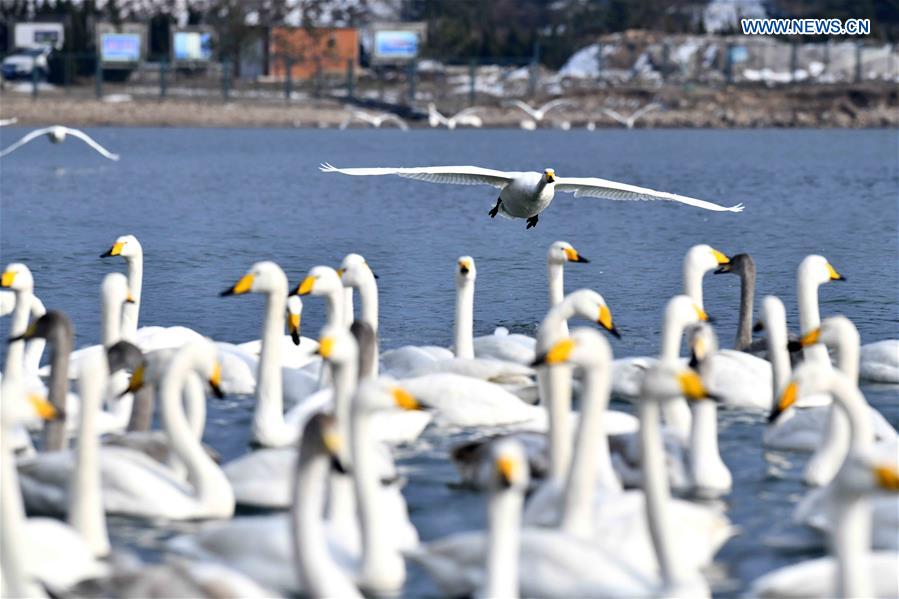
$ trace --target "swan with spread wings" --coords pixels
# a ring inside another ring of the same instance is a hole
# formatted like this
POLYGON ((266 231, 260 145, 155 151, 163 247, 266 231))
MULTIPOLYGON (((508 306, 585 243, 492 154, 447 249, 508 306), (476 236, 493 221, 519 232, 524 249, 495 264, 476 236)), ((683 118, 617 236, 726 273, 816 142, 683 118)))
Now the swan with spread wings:
POLYGON ((614 200, 666 200, 715 211, 742 212, 743 204, 726 207, 710 202, 689 197, 596 178, 564 178, 556 176, 554 169, 548 168, 541 172, 506 172, 473 166, 443 166, 408 168, 339 168, 323 163, 320 168, 324 172, 336 172, 353 176, 368 176, 393 175, 435 183, 470 185, 490 185, 501 190, 495 205, 488 213, 492 218, 499 214, 512 218, 522 218, 527 220, 527 229, 537 226, 539 216, 551 203, 556 191, 575 193, 575 197, 593 197, 614 200))
POLYGON ((18 141, 0 152, 0 157, 4 157, 20 147, 39 137, 46 135, 50 142, 54 144, 58 144, 63 142, 67 136, 75 137, 81 140, 104 157, 111 160, 115 161, 119 160, 119 155, 111 152, 102 146, 81 130, 71 128, 59 125, 52 126, 35 130, 27 134, 18 141))

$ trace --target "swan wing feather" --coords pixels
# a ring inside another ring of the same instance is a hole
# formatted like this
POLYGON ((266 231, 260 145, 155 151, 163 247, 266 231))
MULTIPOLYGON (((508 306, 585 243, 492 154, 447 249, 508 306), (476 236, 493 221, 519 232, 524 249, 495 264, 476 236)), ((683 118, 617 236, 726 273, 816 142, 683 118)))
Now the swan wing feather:
POLYGON ((319 168, 323 172, 338 172, 342 174, 354 176, 370 176, 393 175, 424 181, 436 183, 467 185, 484 184, 499 188, 505 187, 518 173, 512 173, 472 166, 445 166, 402 168, 338 168, 326 163, 319 168))
POLYGON ((714 211, 741 212, 744 208, 742 204, 726 207, 707 201, 680 195, 597 178, 558 178, 555 187, 555 191, 572 192, 577 197, 593 197, 612 200, 634 201, 641 200, 661 200, 672 201, 714 211))

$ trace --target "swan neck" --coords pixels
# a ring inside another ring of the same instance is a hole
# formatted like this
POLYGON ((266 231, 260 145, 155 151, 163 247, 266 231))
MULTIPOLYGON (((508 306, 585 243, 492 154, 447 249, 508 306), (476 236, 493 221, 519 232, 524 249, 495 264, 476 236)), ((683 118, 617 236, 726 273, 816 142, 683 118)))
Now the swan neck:
POLYGON ((455 324, 454 337, 456 358, 474 359, 473 336, 473 316, 474 282, 463 282, 457 286, 455 313, 455 324))
POLYGON ((691 260, 685 259, 683 270, 684 292, 699 308, 704 308, 703 295, 703 280, 704 272, 694 266, 691 260))
POLYGON ((646 515, 652 542, 664 583, 669 588, 673 587, 679 571, 676 554, 671 542, 667 508, 670 498, 660 422, 660 407, 658 402, 651 400, 642 400, 639 407, 640 429, 639 434, 643 467, 643 488, 645 499, 646 515))
POLYGON ((97 417, 102 405, 102 398, 109 376, 106 364, 106 355, 98 355, 89 357, 90 362, 83 364, 79 378, 78 385, 81 404, 79 418, 79 433, 76 445, 76 460, 68 522, 82 537, 95 557, 103 556, 109 553, 110 546, 102 498, 102 491, 100 467, 100 441, 97 426, 97 417))
POLYGON ((104 348, 108 348, 121 340, 123 312, 124 303, 116 306, 106 294, 102 294, 101 305, 101 342, 104 348))
MULTIPOLYGON (((27 330, 29 323, 30 306, 34 294, 29 290, 15 290, 16 303, 11 318, 9 333, 10 337, 23 335, 27 330)), ((23 380, 24 366, 25 340, 19 340, 8 344, 5 365, 3 373, 4 377, 10 377, 16 380, 23 380)))
POLYGON ((598 487, 602 492, 616 492, 622 489, 611 462, 605 426, 605 413, 608 405, 611 381, 609 366, 605 364, 588 368, 585 373, 585 384, 579 426, 563 501, 560 527, 566 533, 584 538, 590 538, 594 532, 593 511, 593 500, 598 487))
POLYGON ((736 350, 745 351, 752 344, 753 309, 756 275, 754 266, 747 262, 740 274, 741 282, 741 295, 740 302, 739 321, 735 345, 736 350))
MULTIPOLYGON (((71 337, 61 331, 54 338, 51 347, 50 362, 51 366, 48 393, 48 401, 61 413, 65 412, 68 384, 69 356, 73 345, 71 337)), ((43 451, 57 451, 63 449, 65 442, 65 419, 58 419, 45 421, 43 431, 43 451)))
POLYGON ((840 371, 852 382, 857 384, 859 376, 860 352, 860 339, 857 331, 851 330, 847 330, 842 327, 839 332, 837 366, 840 371))
POLYGON ((344 317, 344 325, 348 328, 351 326, 355 318, 354 295, 354 289, 351 287, 343 287, 344 300, 342 313, 344 317))
POLYGON ((721 473, 729 473, 721 458, 719 449, 718 440, 717 406, 714 400, 701 400, 692 403, 692 423, 690 435, 689 457, 690 473, 695 492, 701 496, 712 495, 729 490, 730 485, 719 479, 721 473))
POLYGON ((264 312, 261 341, 260 357, 257 369, 257 382, 255 395, 256 405, 254 416, 254 435, 257 440, 265 440, 273 433, 272 428, 284 428, 282 374, 282 346, 281 339, 285 325, 286 301, 286 282, 283 291, 279 285, 267 294, 264 312))
POLYGON ((144 385, 138 391, 134 393, 134 398, 127 428, 128 432, 137 432, 150 431, 152 424, 153 413, 154 407, 154 391, 151 385, 144 385))
POLYGON ((768 358, 772 365, 773 397, 779 397, 787 384, 791 374, 791 366, 789 354, 787 350, 788 337, 786 323, 782 317, 775 317, 769 314, 765 321, 768 358))
POLYGON ((571 452, 571 397, 572 393, 571 384, 572 368, 567 365, 559 365, 551 367, 543 367, 538 370, 538 381, 540 397, 546 407, 548 413, 549 459, 549 477, 557 481, 563 481, 567 475, 571 452))
POLYGON ((377 284, 373 277, 364 277, 358 288, 361 306, 360 307, 360 316, 361 320, 369 324, 377 335, 378 330, 379 318, 379 301, 377 284))
MULTIPOLYGON (((346 298, 341 288, 330 292, 325 295, 327 316, 326 319, 328 326, 336 327, 340 327, 346 324, 344 317, 346 305, 346 298)), ((352 321, 352 312, 349 317, 352 321)))
MULTIPOLYGON (((818 285, 804 269, 800 268, 797 280, 800 329, 800 333, 804 335, 820 326, 820 317, 818 297, 818 285)), ((830 365, 830 361, 827 351, 823 344, 815 344, 803 349, 804 360, 830 365)))
POLYGON ((492 492, 488 502, 488 526, 485 585, 481 595, 486 598, 501 597, 515 598, 519 596, 518 579, 521 526, 521 520, 523 497, 520 491, 510 488, 492 492))
POLYGON ((139 318, 142 288, 143 266, 143 259, 142 250, 136 255, 127 258, 127 272, 128 286, 134 303, 126 303, 123 308, 122 313, 122 327, 121 334, 123 339, 132 342, 136 341, 139 318))
POLYGON ((564 298, 564 268, 563 264, 552 261, 548 261, 547 265, 548 277, 549 301, 549 307, 552 308, 560 304, 564 298))
POLYGON ((834 518, 835 526, 832 541, 832 550, 836 558, 836 585, 837 597, 874 597, 874 591, 871 585, 871 572, 869 562, 869 554, 872 524, 871 506, 867 497, 852 495, 848 497, 842 496, 836 498, 834 518))

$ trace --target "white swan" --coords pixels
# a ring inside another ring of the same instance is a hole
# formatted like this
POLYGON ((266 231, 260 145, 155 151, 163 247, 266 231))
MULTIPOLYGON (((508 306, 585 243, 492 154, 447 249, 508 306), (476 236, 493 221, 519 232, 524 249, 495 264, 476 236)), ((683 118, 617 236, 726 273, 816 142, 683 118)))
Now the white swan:
POLYGON ((644 115, 654 110, 661 108, 661 104, 657 103, 651 103, 642 107, 626 117, 615 111, 609 108, 601 108, 602 112, 628 129, 633 129, 637 120, 644 115))
MULTIPOLYGON (((105 528, 97 502, 84 501, 73 504, 69 512, 69 525, 45 518, 26 518, 11 447, 8 442, 10 426, 25 419, 30 419, 35 412, 44 419, 55 418, 57 413, 50 404, 35 396, 26 397, 20 384, 13 378, 5 377, 2 384, 2 433, 0 437, 0 484, 2 523, 0 534, 3 556, 2 567, 4 596, 44 597, 46 592, 35 581, 39 581, 55 592, 61 592, 81 580, 103 575, 106 571, 105 565, 94 558, 108 551, 108 545, 103 546, 105 528)), ((80 391, 92 400, 99 404, 103 379, 87 370, 81 382, 80 391)), ((76 482, 76 486, 86 499, 96 498, 93 487, 99 483, 87 473, 76 482)), ((96 356, 101 366, 105 356, 96 356)), ((79 444, 78 451, 90 451, 79 444)))
MULTIPOLYGON (((377 377, 379 372, 379 353, 377 345, 377 336, 379 328, 379 302, 377 282, 377 277, 368 264, 364 257, 355 253, 351 253, 345 256, 337 273, 341 280, 344 287, 350 290, 350 298, 354 291, 358 292, 360 300, 360 320, 368 324, 374 334, 375 345, 373 354, 367 356, 369 362, 366 366, 366 370, 370 376, 377 377)), ((351 300, 346 306, 345 320, 351 325, 354 318, 351 300)))
POLYGON ((680 375, 674 370, 663 365, 653 367, 644 380, 644 396, 640 403, 641 437, 644 453, 645 513, 653 544, 655 560, 634 563, 622 558, 615 552, 598 549, 589 542, 557 530, 528 527, 518 531, 522 498, 527 479, 526 466, 520 447, 500 444, 496 450, 496 484, 488 505, 489 522, 488 531, 458 533, 423 546, 420 550, 408 554, 410 559, 424 567, 447 595, 465 595, 485 588, 513 592, 516 578, 521 596, 580 596, 625 597, 666 595, 700 597, 709 595, 708 587, 696 569, 685 565, 684 556, 676 550, 672 540, 669 507, 670 499, 667 486, 659 422, 659 404, 681 395, 694 396, 705 392, 697 377, 680 375))
MULTIPOLYGON (((284 368, 298 369, 306 367, 315 362, 321 362, 317 356, 318 344, 317 340, 301 335, 301 326, 303 306, 300 296, 292 295, 287 300, 287 323, 288 335, 281 337, 281 347, 282 364, 284 368)), ((260 358, 262 346, 262 339, 236 344, 236 349, 258 359, 260 358)), ((255 378, 252 385, 255 389, 255 378)))
MULTIPOLYGON (((224 474, 206 453, 190 428, 181 403, 182 389, 188 378, 195 373, 208 380, 215 390, 221 377, 214 344, 205 340, 186 345, 177 351, 169 364, 160 387, 161 412, 164 428, 177 458, 186 467, 188 474, 186 484, 178 474, 163 466, 145 454, 125 447, 103 446, 94 459, 98 459, 103 482, 103 504, 107 513, 144 518, 158 518, 170 520, 229 518, 234 510, 233 492, 224 474)), ((77 466, 75 457, 70 451, 60 451, 36 456, 18 464, 24 493, 36 496, 31 500, 37 505, 53 505, 57 511, 64 511, 69 501, 68 482, 77 466)), ((83 419, 96 419, 96 410, 86 408, 83 419)))
MULTIPOLYGON (((644 494, 640 491, 623 492, 609 453, 605 423, 611 380, 611 350, 607 342, 593 329, 578 329, 567 339, 560 340, 546 355, 545 360, 554 367, 565 363, 576 364, 584 370, 585 380, 581 414, 573 457, 564 488, 559 485, 545 485, 532 495, 525 513, 525 522, 532 525, 558 526, 568 534, 591 540, 594 544, 616 552, 634 562, 652 561, 652 546, 644 515, 644 494)), ((726 517, 712 509, 673 498, 669 505, 672 515, 672 541, 691 567, 699 568, 708 565, 719 548, 734 533, 726 517)), ((713 424, 692 437, 690 469, 696 488, 720 490, 720 482, 713 480, 715 463, 706 461, 718 454, 716 441, 717 427, 713 424)), ((690 402, 696 410, 715 403, 702 397, 690 402)), ((704 414, 697 413, 694 426, 703 426, 704 414)), ((730 475, 727 471, 727 491, 730 485, 730 475)))
POLYGON ((550 101, 536 108, 525 102, 518 100, 513 100, 508 104, 525 112, 531 119, 535 126, 543 121, 548 113, 554 109, 572 105, 573 101, 569 99, 559 98, 550 101))
POLYGON ((346 579, 347 573, 355 572, 360 561, 367 566, 368 585, 379 590, 394 589, 405 578, 402 563, 396 561, 396 550, 417 546, 417 536, 405 512, 405 505, 397 489, 379 484, 372 436, 373 419, 379 412, 417 408, 415 400, 401 389, 378 381, 366 381, 360 388, 354 405, 355 433, 348 449, 334 417, 315 414, 305 423, 300 442, 299 460, 294 459, 292 465, 298 472, 291 485, 292 518, 286 514, 239 518, 227 523, 209 525, 193 535, 178 537, 169 544, 173 550, 202 559, 225 563, 271 587, 290 594, 315 594, 322 584, 344 584, 346 589, 354 588, 346 579), (353 455, 353 486, 360 505, 360 521, 350 531, 344 523, 321 520, 325 509, 325 483, 329 463, 342 465, 350 450, 353 455), (301 577, 294 573, 293 535, 299 535, 301 577))
POLYGON ((20 147, 41 136, 46 135, 49 141, 54 144, 58 144, 63 142, 67 136, 71 136, 80 139, 93 149, 106 158, 115 161, 119 160, 119 155, 110 152, 81 130, 58 125, 48 127, 32 131, 27 134, 18 141, 6 148, 0 151, 0 158, 1 158, 11 153, 20 147))
POLYGON ((888 339, 862 345, 860 351, 860 369, 859 376, 861 380, 876 383, 899 384, 899 339, 888 339))
POLYGON ((381 113, 373 114, 368 112, 357 110, 351 110, 339 127, 342 130, 348 128, 353 121, 359 121, 376 128, 380 128, 383 123, 391 123, 395 125, 400 129, 404 131, 408 131, 408 126, 404 120, 395 114, 389 113, 381 113))
POLYGON ((875 491, 889 491, 895 503, 899 484, 895 448, 885 459, 872 448, 873 433, 864 412, 866 402, 853 381, 844 374, 818 362, 810 361, 799 366, 779 402, 777 410, 787 410, 803 393, 830 392, 834 397, 834 405, 846 413, 850 428, 850 447, 833 482, 828 514, 832 524, 831 544, 833 555, 776 570, 756 580, 750 592, 754 597, 899 597, 899 554, 895 551, 870 551, 872 527, 870 497, 875 491))
POLYGON ((324 163, 321 167, 322 172, 335 172, 355 176, 396 175, 403 177, 436 183, 471 185, 488 185, 501 190, 495 206, 489 213, 494 218, 499 212, 508 217, 527 219, 527 229, 537 225, 539 214, 550 205, 556 191, 575 193, 575 197, 592 197, 613 200, 660 200, 671 201, 709 210, 719 211, 740 212, 744 207, 740 204, 730 207, 725 207, 706 201, 597 178, 559 178, 550 167, 541 172, 506 172, 472 166, 450 166, 399 168, 338 168, 324 163))
POLYGON ((429 126, 433 128, 443 126, 450 130, 454 130, 458 126, 468 126, 478 128, 483 127, 483 120, 474 113, 483 109, 480 107, 468 107, 448 117, 440 113, 436 108, 435 103, 428 103, 428 112, 429 126))

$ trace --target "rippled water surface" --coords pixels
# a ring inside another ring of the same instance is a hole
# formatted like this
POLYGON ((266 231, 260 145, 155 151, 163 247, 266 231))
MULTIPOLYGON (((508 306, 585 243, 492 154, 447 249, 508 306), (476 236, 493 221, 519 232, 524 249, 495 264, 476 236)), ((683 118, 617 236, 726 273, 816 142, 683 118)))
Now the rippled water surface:
MULTIPOLYGON (((380 277, 382 348, 409 343, 449 344, 452 338, 454 259, 468 253, 478 262, 475 334, 490 332, 497 324, 532 334, 546 304, 545 250, 553 240, 566 239, 592 261, 566 269, 567 289, 590 287, 605 295, 624 338, 611 341, 616 357, 656 352, 664 302, 681 288, 681 260, 687 248, 701 241, 727 253, 751 252, 758 267, 757 302, 765 294, 781 295, 796 329, 795 270, 804 254, 823 253, 849 280, 821 288, 822 313, 845 313, 858 325, 863 342, 899 337, 897 219, 897 135, 895 131, 420 131, 218 130, 196 129, 97 129, 89 132, 124 158, 118 163, 106 162, 73 139, 58 147, 39 140, 0 161, 0 252, 3 262, 25 261, 35 274, 37 292, 48 307, 66 310, 76 325, 78 346, 99 341, 99 284, 104 274, 124 263, 97 258, 119 234, 132 233, 140 238, 146 255, 141 324, 186 325, 219 340, 239 342, 259 337, 262 298, 218 298, 218 292, 238 279, 255 260, 272 259, 282 265, 294 285, 314 264, 336 265, 350 250, 363 254, 380 277), (351 178, 320 173, 316 167, 324 160, 342 166, 475 164, 507 170, 555 169, 559 176, 597 176, 747 207, 742 214, 714 213, 681 206, 615 202, 559 194, 534 230, 525 231, 524 222, 488 218, 497 194, 491 188, 442 186, 393 178, 351 178)), ((789 529, 789 511, 805 490, 797 480, 805 458, 784 453, 766 461, 761 451, 762 417, 731 412, 722 415, 721 452, 734 475, 734 492, 727 500, 731 519, 743 530, 719 552, 715 585, 720 595, 736 595, 753 579, 771 568, 807 558, 808 554, 775 552, 765 540, 789 529)), ((413 447, 400 450, 410 513, 424 540, 483 524, 483 497, 454 486, 456 475, 445 454, 452 441, 430 432, 413 447)), ((228 459, 245 452, 252 401, 235 399, 212 404, 205 438, 228 459)), ((737 276, 708 277, 705 283, 705 308, 716 318, 723 345, 732 343, 739 295, 737 276)), ((135 546, 150 557, 164 531, 150 531, 133 522, 112 519, 114 542, 135 546)), ((866 396, 895 426, 899 421, 897 390, 865 387, 866 396)), ((323 302, 305 301, 304 332, 314 337, 323 321, 323 302)), ((420 596, 436 593, 426 577, 413 569, 406 594, 420 596)), ((27 130, 0 128, 0 145, 6 146, 27 130)))

